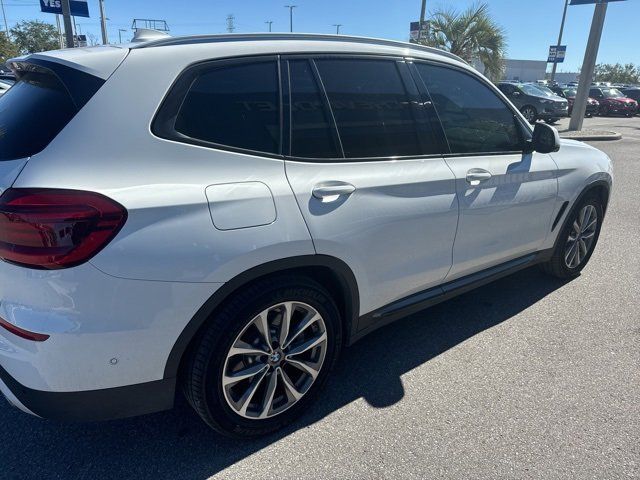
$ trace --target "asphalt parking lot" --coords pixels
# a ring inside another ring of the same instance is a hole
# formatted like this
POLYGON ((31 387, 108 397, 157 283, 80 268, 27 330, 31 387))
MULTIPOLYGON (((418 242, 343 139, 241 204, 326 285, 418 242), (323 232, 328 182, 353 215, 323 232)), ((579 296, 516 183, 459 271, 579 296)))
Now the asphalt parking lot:
POLYGON ((585 127, 618 130, 625 136, 621 141, 592 143, 613 157, 615 168, 615 190, 598 246, 588 267, 579 278, 567 283, 548 278, 532 268, 408 318, 372 334, 348 350, 316 407, 291 428, 271 437, 250 442, 229 441, 209 431, 183 401, 172 411, 129 420, 88 424, 65 424, 32 418, 0 402, 0 479, 146 479, 267 478, 290 479, 317 478, 545 478, 640 478, 640 189, 637 183, 640 166, 640 118, 587 118, 585 127))

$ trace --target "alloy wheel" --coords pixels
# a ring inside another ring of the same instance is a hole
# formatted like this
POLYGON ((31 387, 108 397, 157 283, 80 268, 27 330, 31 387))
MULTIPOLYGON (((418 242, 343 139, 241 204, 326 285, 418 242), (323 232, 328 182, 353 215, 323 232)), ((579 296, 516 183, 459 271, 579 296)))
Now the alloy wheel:
POLYGON ((528 122, 533 123, 536 119, 536 114, 534 110, 530 107, 527 107, 522 110, 522 113, 525 118, 528 122))
POLYGON ((225 400, 234 412, 247 419, 265 419, 273 417, 287 410, 305 396, 318 376, 323 365, 327 350, 327 331, 325 323, 318 311, 309 305, 301 302, 290 301, 272 305, 250 320, 235 340, 227 353, 223 369, 222 384, 225 400))
POLYGON ((588 255, 594 243, 598 222, 598 215, 595 207, 589 204, 584 206, 580 211, 573 223, 565 246, 564 258, 566 266, 571 269, 578 267, 588 255))

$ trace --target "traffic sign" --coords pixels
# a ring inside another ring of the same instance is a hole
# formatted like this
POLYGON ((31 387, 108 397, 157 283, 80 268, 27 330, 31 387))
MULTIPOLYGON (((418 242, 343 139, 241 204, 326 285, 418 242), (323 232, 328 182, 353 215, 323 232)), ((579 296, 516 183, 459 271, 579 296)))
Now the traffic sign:
POLYGON ((549 53, 547 63, 563 63, 565 58, 566 52, 566 46, 560 46, 552 45, 549 49, 549 53))
POLYGON ((422 26, 422 29, 420 29, 420 22, 410 22, 410 38, 412 41, 416 41, 420 38, 425 36, 428 31, 429 27, 429 22, 425 21, 422 26), (419 31, 422 30, 422 32, 419 31))
MULTIPOLYGON (((87 1, 85 0, 70 0, 70 15, 80 17, 90 18, 87 1)), ((61 0, 40 0, 41 12, 58 14, 62 15, 62 4, 61 0)))
POLYGON ((616 1, 627 1, 625 0, 571 0, 570 6, 571 5, 578 5, 591 4, 604 3, 608 3, 616 1))

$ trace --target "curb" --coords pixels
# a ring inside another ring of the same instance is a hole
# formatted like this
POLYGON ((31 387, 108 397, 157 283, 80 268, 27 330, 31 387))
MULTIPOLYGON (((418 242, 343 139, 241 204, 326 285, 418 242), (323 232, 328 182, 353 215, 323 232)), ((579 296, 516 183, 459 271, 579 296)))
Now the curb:
POLYGON ((602 133, 597 133, 591 134, 587 132, 584 133, 580 132, 575 133, 569 132, 560 132, 559 134, 561 139, 566 139, 582 141, 613 141, 622 139, 622 135, 616 132, 602 133))

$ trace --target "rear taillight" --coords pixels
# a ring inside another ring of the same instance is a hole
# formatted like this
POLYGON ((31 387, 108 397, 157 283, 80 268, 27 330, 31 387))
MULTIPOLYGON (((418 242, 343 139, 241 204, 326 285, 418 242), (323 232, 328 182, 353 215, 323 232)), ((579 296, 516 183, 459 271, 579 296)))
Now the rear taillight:
POLYGON ((0 198, 0 258, 9 262, 33 268, 44 269, 58 269, 71 267, 85 262, 95 255, 110 242, 123 226, 127 217, 127 210, 116 202, 100 194, 74 190, 44 189, 8 189, 0 198))

